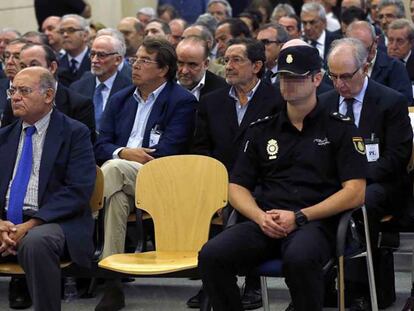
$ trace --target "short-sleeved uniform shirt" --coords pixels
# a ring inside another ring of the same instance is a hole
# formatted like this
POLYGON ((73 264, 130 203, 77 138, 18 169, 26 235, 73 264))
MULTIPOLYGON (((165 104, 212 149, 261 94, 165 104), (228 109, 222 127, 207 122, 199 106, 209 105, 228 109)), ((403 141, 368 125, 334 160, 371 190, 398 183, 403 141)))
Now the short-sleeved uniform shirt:
POLYGON ((230 178, 231 182, 242 186, 252 191, 258 186, 262 189, 256 197, 258 204, 263 210, 280 209, 295 211, 319 203, 342 188, 342 182, 353 179, 365 179, 367 168, 364 145, 357 129, 350 119, 338 113, 328 112, 319 102, 314 109, 304 118, 302 131, 294 127, 288 118, 286 108, 276 115, 253 123, 248 130, 245 146, 236 163, 230 178))

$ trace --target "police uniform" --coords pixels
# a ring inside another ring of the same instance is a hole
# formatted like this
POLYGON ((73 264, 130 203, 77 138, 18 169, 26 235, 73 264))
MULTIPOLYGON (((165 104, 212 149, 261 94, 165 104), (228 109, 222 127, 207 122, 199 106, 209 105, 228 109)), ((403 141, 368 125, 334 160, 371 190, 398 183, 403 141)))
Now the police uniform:
MULTIPOLYGON (((366 172, 365 148, 356 128, 350 119, 338 113, 330 113, 323 105, 316 104, 315 108, 305 117, 301 132, 292 124, 287 116, 286 107, 278 114, 253 123, 248 132, 245 146, 237 161, 229 181, 253 191, 258 184, 262 192, 256 198, 259 207, 264 210, 279 209, 295 211, 317 204, 342 189, 342 183, 352 179, 365 179, 366 172)), ((250 220, 235 225, 206 243, 200 252, 199 259, 199 267, 204 286, 208 293, 215 311, 222 311, 242 310, 235 274, 244 273, 266 260, 275 257, 283 259, 283 272, 296 310, 322 310, 323 298, 323 281, 322 268, 334 252, 334 242, 336 223, 336 216, 321 220, 311 221, 291 232, 286 238, 274 239, 265 235, 257 224, 250 220)))

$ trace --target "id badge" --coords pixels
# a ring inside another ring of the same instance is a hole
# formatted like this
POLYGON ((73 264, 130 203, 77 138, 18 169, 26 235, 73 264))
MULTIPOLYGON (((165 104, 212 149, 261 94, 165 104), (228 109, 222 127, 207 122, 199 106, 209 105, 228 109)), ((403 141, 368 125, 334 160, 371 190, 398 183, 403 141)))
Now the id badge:
POLYGON ((380 156, 379 143, 379 139, 374 137, 376 136, 373 134, 372 134, 370 139, 366 139, 364 140, 366 152, 366 155, 368 162, 374 162, 378 160, 380 156))
POLYGON ((150 133, 149 144, 149 148, 150 148, 158 144, 160 138, 162 134, 162 131, 158 130, 158 125, 152 129, 150 133))

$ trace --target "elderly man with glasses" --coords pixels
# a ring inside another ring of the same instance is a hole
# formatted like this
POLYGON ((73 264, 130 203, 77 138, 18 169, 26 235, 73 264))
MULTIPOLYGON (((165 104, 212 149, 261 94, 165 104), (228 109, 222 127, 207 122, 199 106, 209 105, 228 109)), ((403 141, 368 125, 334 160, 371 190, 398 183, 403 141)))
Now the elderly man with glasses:
MULTIPOLYGON (((176 54, 172 45, 165 39, 158 37, 147 37, 137 51, 136 58, 131 58, 133 86, 125 88, 113 96, 107 105, 103 114, 100 125, 100 134, 95 147, 95 155, 98 162, 103 164, 102 168, 105 179, 104 195, 107 201, 103 257, 124 252, 127 220, 129 213, 134 210, 135 182, 138 170, 147 162, 159 157, 184 153, 188 152, 188 146, 194 129, 196 98, 175 82, 177 63, 176 54)), ((119 310, 125 305, 124 296, 119 279, 107 281, 105 294, 95 310, 119 310)))
MULTIPOLYGON (((411 183, 406 169, 411 154, 413 134, 408 115, 407 99, 401 94, 376 82, 367 76, 368 66, 367 60, 368 52, 364 43, 354 38, 345 38, 334 42, 328 57, 328 76, 332 79, 335 89, 320 96, 320 101, 329 106, 332 112, 339 112, 349 117, 358 128, 366 148, 365 156, 368 163, 367 185, 365 198, 365 202, 369 219, 369 225, 376 278, 381 272, 376 264, 379 254, 377 246, 380 221, 384 215, 390 215, 398 216, 401 211, 405 201, 408 197, 411 183)), ((368 285, 364 264, 360 267, 355 267, 348 275, 351 282, 348 288, 352 290, 354 301, 351 310, 369 310, 368 292, 368 285)), ((379 296, 379 305, 383 297, 379 296)))

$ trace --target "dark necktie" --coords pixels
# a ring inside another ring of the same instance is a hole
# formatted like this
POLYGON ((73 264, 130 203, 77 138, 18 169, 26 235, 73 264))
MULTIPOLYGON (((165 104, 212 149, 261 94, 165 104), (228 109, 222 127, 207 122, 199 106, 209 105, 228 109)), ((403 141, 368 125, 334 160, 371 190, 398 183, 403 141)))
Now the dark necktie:
POLYGON ((95 117, 96 129, 99 130, 100 128, 100 120, 102 115, 103 109, 103 97, 102 92, 106 87, 104 83, 100 83, 96 88, 94 94, 93 100, 95 111, 95 117))
POLYGON ((350 118, 353 122, 355 120, 354 116, 353 109, 354 98, 345 98, 345 102, 347 107, 346 116, 350 118))
POLYGON ((32 137, 36 129, 33 125, 25 129, 25 135, 23 147, 21 153, 20 159, 17 168, 16 173, 13 179, 10 189, 10 193, 8 209, 7 214, 7 219, 13 223, 18 224, 22 223, 23 213, 23 206, 32 169, 33 156, 32 137))
POLYGON ((77 66, 76 68, 77 63, 78 63, 76 59, 73 58, 71 61, 71 63, 70 70, 72 74, 76 74, 77 70, 77 66))
POLYGON ((267 70, 264 75, 264 76, 263 80, 268 83, 270 84, 272 83, 271 78, 273 76, 273 72, 271 70, 267 70))
POLYGON ((317 48, 318 42, 315 40, 310 40, 310 44, 314 47, 317 48))

